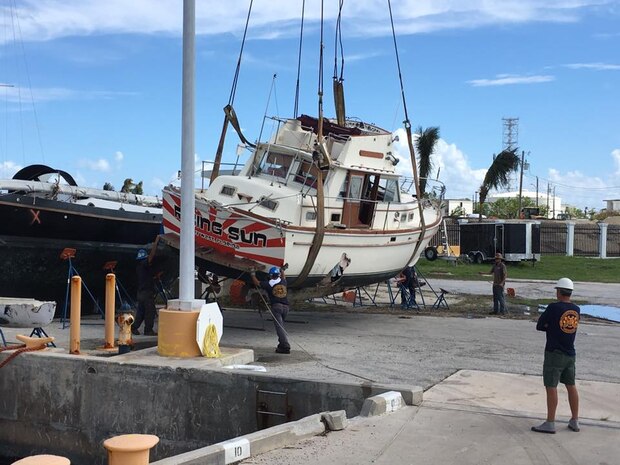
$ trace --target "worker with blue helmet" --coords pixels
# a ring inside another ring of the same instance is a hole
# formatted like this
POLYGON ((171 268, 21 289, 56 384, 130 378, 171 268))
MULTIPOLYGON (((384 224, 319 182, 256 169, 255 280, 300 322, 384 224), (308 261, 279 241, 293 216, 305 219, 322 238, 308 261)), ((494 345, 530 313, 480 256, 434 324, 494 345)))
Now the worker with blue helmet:
POLYGON ((290 346, 284 326, 284 322, 289 311, 289 303, 287 297, 287 282, 283 271, 287 268, 287 263, 281 268, 274 266, 269 269, 269 279, 264 281, 259 281, 254 272, 251 272, 251 278, 254 284, 267 292, 270 300, 271 310, 274 320, 274 324, 278 338, 279 343, 275 351, 282 354, 290 354, 290 346))
POLYGON ((145 248, 141 248, 137 251, 136 260, 136 270, 138 287, 137 294, 136 314, 131 329, 133 335, 140 335, 139 328, 144 321, 144 335, 155 336, 154 326, 156 313, 155 296, 157 291, 154 279, 156 272, 155 268, 157 265, 154 255, 157 248, 158 236, 149 254, 145 248))

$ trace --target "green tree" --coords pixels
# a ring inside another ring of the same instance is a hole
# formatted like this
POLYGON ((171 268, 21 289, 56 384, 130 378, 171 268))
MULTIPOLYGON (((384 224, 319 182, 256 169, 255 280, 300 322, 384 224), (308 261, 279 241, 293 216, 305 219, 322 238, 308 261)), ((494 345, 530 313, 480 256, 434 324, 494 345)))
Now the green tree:
POLYGON ((427 179, 431 173, 433 167, 432 158, 436 144, 439 139, 439 127, 431 127, 424 129, 420 126, 416 131, 417 137, 416 142, 416 148, 418 159, 418 171, 420 179, 420 192, 422 196, 424 196, 427 184, 427 179))
POLYGON ((121 192, 126 193, 131 193, 131 191, 133 187, 133 180, 130 178, 126 178, 123 183, 123 185, 121 189, 121 192))
POLYGON ((505 187, 508 183, 509 174, 517 169, 520 161, 516 153, 518 149, 515 148, 511 150, 504 150, 496 156, 491 165, 487 171, 479 192, 480 214, 479 219, 481 222, 482 209, 490 190, 505 187))
POLYGON ((105 182, 103 188, 103 190, 110 191, 115 191, 115 190, 114 186, 110 183, 109 182, 105 182))
POLYGON ((132 190, 132 194, 133 193, 137 195, 143 195, 143 181, 141 181, 137 184, 136 184, 132 190))
POLYGON ((465 209, 461 206, 456 206, 448 216, 456 218, 467 215, 466 214, 465 209))
POLYGON ((132 193, 138 195, 143 195, 143 181, 141 181, 136 184, 134 184, 133 180, 130 178, 125 179, 125 180, 121 189, 121 192, 126 193, 132 193))

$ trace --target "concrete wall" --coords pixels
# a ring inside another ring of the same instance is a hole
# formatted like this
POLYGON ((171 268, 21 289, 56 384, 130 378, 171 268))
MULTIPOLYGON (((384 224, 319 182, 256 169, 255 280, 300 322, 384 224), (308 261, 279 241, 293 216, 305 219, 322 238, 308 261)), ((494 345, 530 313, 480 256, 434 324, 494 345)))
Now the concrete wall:
MULTIPOLYGON (((118 434, 135 433, 156 434, 161 441, 151 454, 151 460, 157 460, 252 432, 257 430, 256 389, 288 393, 289 420, 296 420, 321 411, 345 410, 350 418, 358 414, 366 397, 398 388, 394 386, 366 384, 329 383, 285 378, 276 378, 265 373, 241 373, 223 369, 215 370, 153 366, 117 362, 110 358, 47 353, 22 353, 1 370, 0 377, 0 449, 5 456, 24 456, 45 453, 67 456, 74 465, 104 464, 107 459, 102 441, 118 434)), ((412 403, 411 390, 403 387, 402 391, 407 403, 412 403)), ((9 355, 1 353, 0 362, 9 355)))

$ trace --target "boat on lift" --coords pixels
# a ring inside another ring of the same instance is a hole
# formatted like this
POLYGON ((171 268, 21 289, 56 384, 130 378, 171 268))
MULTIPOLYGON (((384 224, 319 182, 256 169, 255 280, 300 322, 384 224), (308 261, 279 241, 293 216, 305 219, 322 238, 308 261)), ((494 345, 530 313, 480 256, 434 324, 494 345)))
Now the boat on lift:
MULTIPOLYGON (((278 120, 280 127, 269 142, 259 143, 238 176, 219 175, 205 191, 196 191, 195 231, 197 256, 207 262, 207 268, 217 274, 237 278, 245 272, 263 270, 288 263, 287 278, 293 291, 305 289, 301 297, 325 295, 344 289, 384 281, 397 274, 407 265, 415 262, 441 224, 440 204, 444 187, 438 186, 433 195, 421 199, 401 190, 401 178, 395 170, 396 160, 393 154, 393 137, 391 133, 376 126, 356 121, 347 121, 344 127, 325 119, 323 130, 324 140, 318 138, 318 119, 302 116, 296 119, 278 120), (317 148, 320 144, 329 155, 329 164, 322 165, 317 148), (323 206, 318 195, 319 182, 323 189, 323 206), (324 219, 319 223, 321 209, 324 219), (313 253, 315 258, 307 267, 313 253)), ((180 229, 181 206, 179 189, 169 186, 163 192, 163 226, 167 241, 175 245, 180 229)))
MULTIPOLYGON (((229 103, 225 108, 226 117, 208 188, 196 190, 194 215, 196 255, 202 267, 218 275, 249 281, 249 271, 266 272, 270 267, 288 265, 286 273, 290 296, 297 300, 327 295, 346 289, 384 281, 396 275, 407 266, 415 263, 441 224, 441 202, 445 188, 438 182, 428 194, 420 191, 410 125, 405 105, 405 126, 413 169, 413 192, 403 191, 404 182, 396 169, 398 160, 392 133, 376 125, 345 117, 343 79, 334 76, 335 119, 324 118, 322 106, 322 78, 319 79, 319 117, 297 116, 297 94, 294 117, 286 119, 274 118, 276 128, 269 141, 250 144, 241 132, 232 104, 239 68, 240 56, 229 103), (229 122, 246 145, 254 147, 251 155, 237 176, 218 174, 226 129, 229 122)), ((163 239, 179 249, 182 209, 180 189, 168 185, 163 191, 163 239)))

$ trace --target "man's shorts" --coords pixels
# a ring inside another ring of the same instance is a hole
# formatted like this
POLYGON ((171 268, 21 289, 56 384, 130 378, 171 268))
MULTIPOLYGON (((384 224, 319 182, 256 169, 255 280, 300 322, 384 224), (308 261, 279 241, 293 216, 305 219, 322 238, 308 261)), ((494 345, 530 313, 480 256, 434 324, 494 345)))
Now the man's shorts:
POLYGON ((575 385, 575 356, 570 356, 559 350, 555 350, 551 352, 545 350, 543 369, 543 378, 545 387, 557 387, 559 381, 560 382, 566 385, 575 385))

